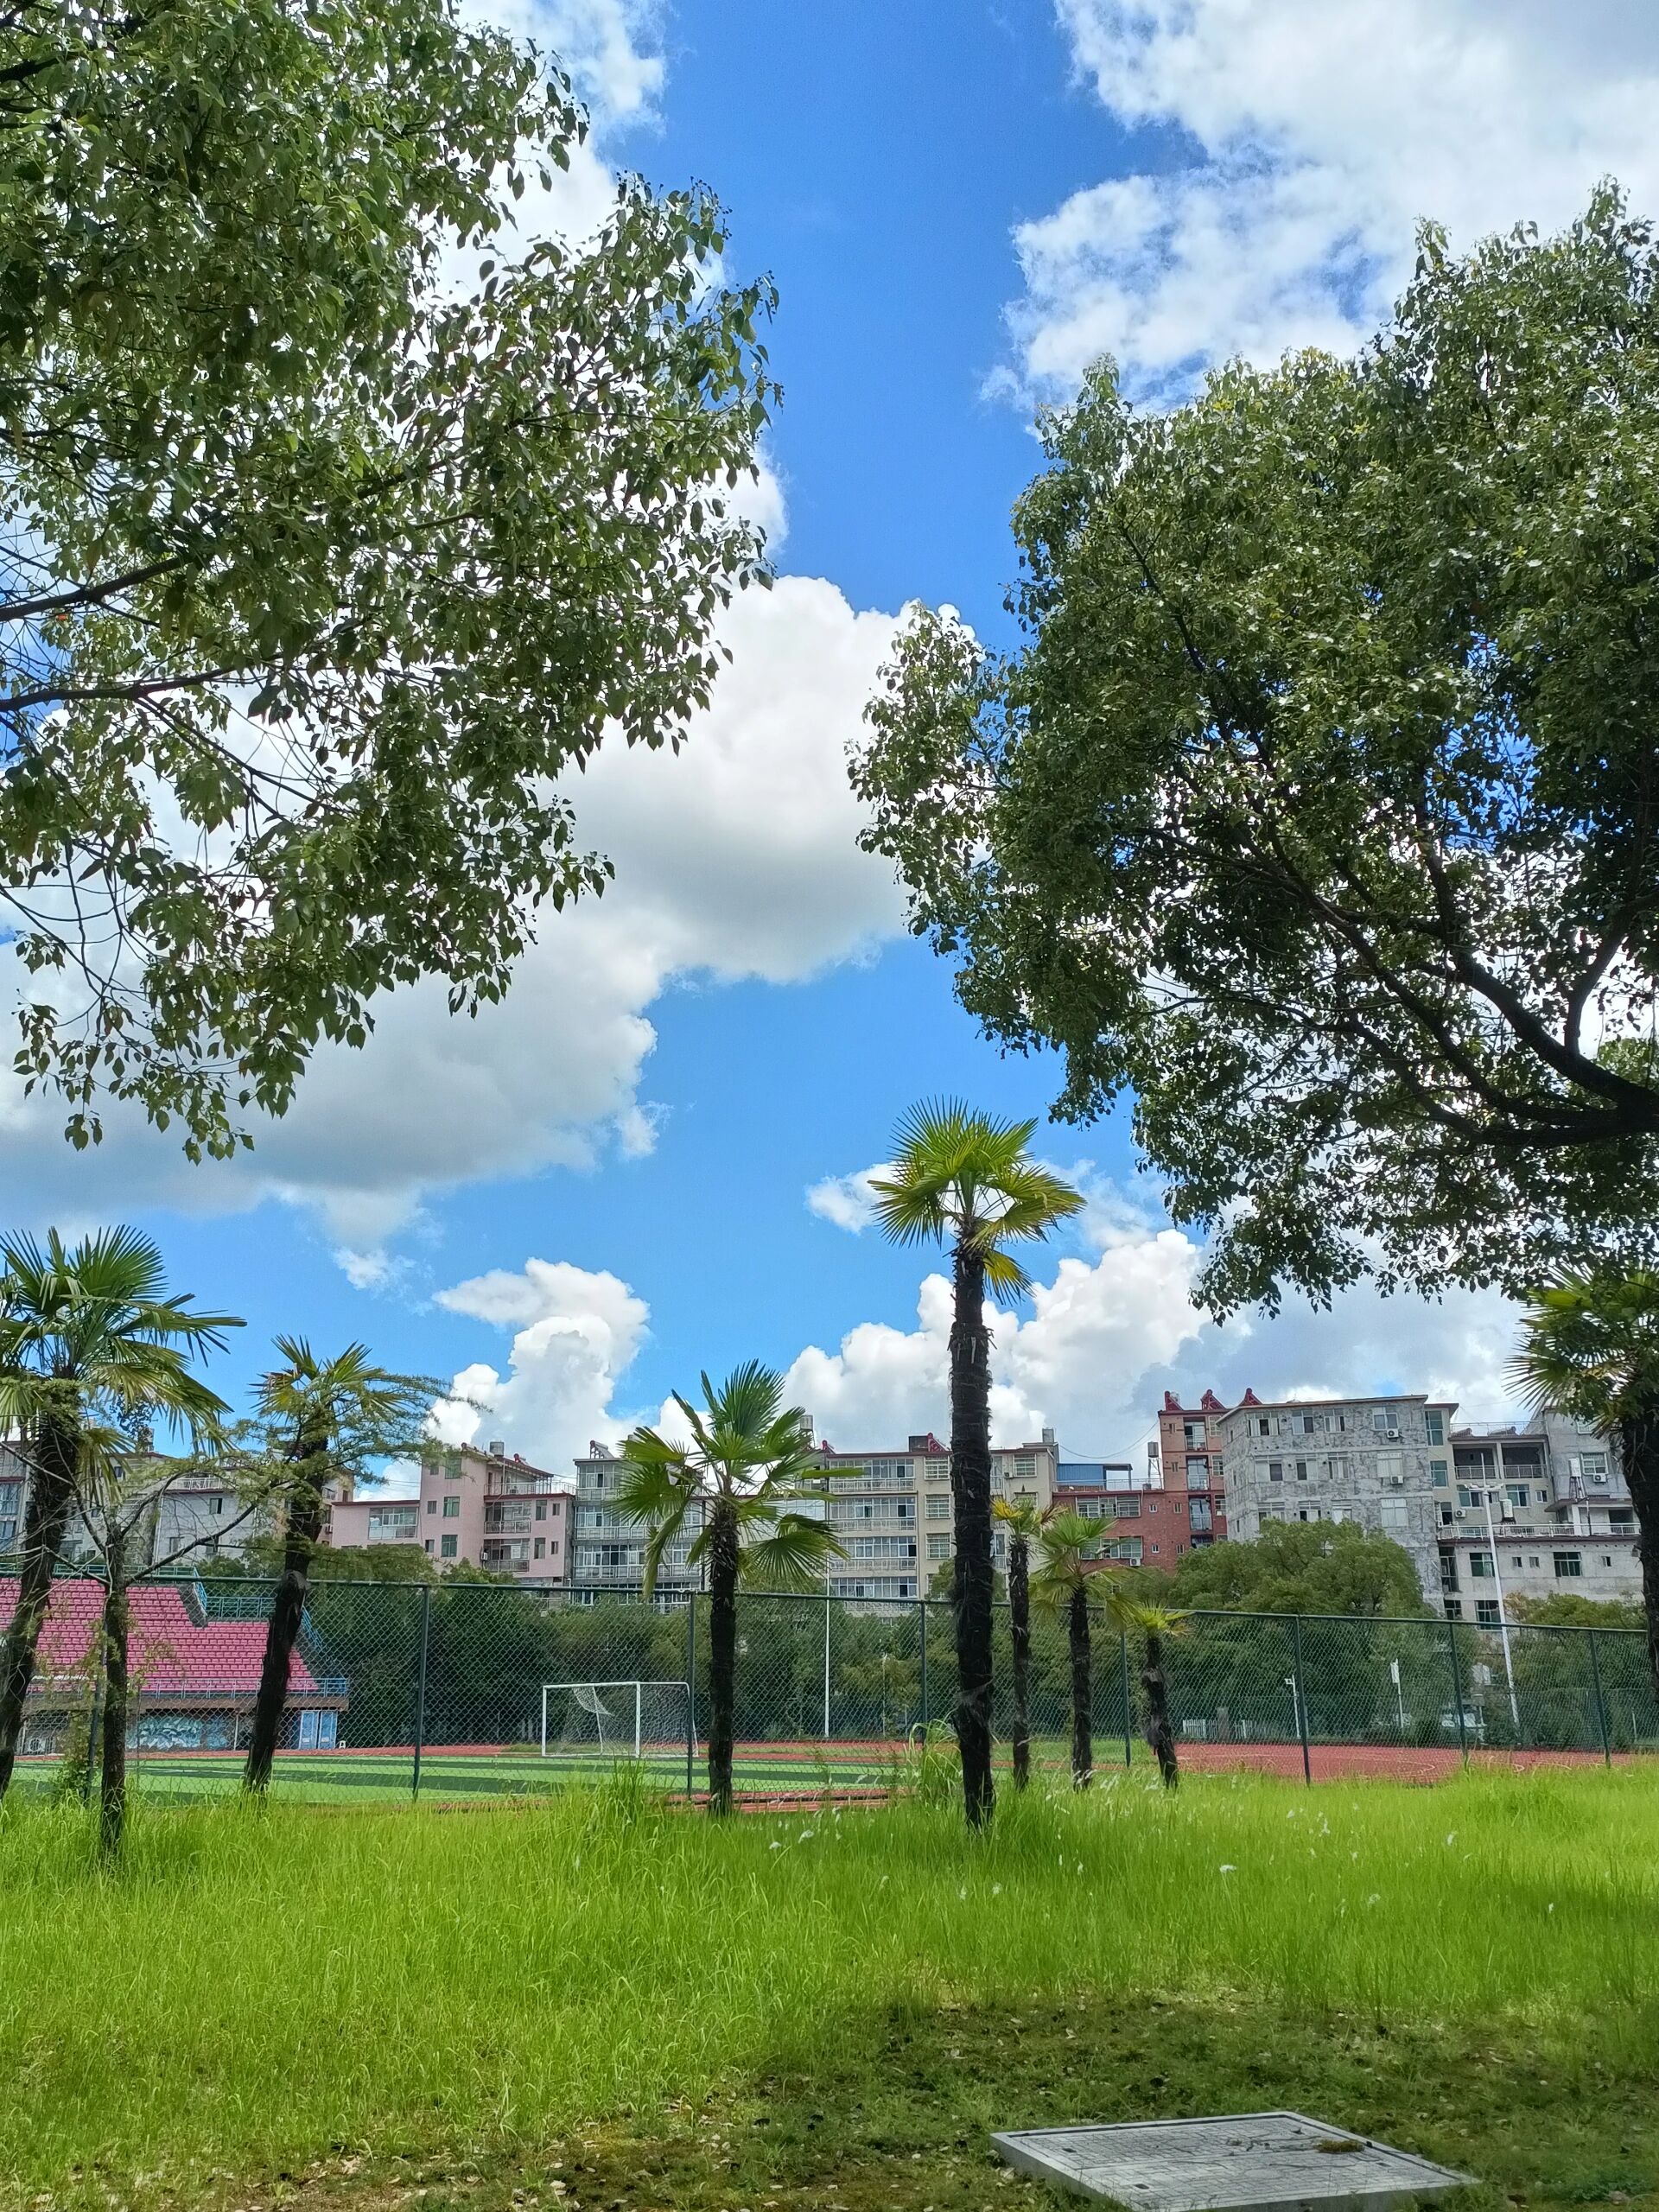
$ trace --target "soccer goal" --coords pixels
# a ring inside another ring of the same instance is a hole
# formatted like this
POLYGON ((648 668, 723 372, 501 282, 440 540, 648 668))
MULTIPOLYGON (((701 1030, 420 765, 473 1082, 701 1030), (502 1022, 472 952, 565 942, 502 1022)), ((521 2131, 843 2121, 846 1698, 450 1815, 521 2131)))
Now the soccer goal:
POLYGON ((543 1686, 541 1753, 543 1758, 688 1758, 693 1749, 690 1687, 683 1679, 550 1682, 543 1686))

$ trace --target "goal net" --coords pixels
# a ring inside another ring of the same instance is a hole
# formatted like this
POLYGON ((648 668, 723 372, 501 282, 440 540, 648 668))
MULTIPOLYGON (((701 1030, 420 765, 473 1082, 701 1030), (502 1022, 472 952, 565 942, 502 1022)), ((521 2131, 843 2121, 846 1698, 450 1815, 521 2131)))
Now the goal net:
POLYGON ((555 1682, 542 1686, 542 1757, 566 1759, 594 1758, 684 1759, 692 1750, 690 1690, 687 1681, 676 1680, 555 1682))

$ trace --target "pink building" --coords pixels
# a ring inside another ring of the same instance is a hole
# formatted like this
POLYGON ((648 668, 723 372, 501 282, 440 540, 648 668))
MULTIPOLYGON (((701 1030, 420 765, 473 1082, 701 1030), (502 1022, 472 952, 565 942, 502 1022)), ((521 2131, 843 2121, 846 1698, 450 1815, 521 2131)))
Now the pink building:
POLYGON ((418 1497, 398 1498, 368 1493, 332 1503, 326 1540, 334 1547, 366 1547, 382 1543, 419 1544, 439 1567, 463 1561, 534 1584, 565 1583, 569 1579, 574 1499, 569 1481, 533 1466, 494 1440, 486 1447, 430 1446, 423 1454, 418 1497))

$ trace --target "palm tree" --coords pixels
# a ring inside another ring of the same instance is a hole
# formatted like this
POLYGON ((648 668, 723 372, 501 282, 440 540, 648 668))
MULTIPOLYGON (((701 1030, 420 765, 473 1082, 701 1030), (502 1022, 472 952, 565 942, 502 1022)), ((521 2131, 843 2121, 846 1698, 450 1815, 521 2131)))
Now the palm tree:
POLYGON ((1147 1740, 1156 1758, 1164 1786, 1171 1790, 1179 1786, 1179 1767, 1167 1700, 1167 1680, 1164 1662, 1164 1639, 1179 1632, 1184 1614, 1135 1599, 1120 1590, 1113 1592, 1109 1605, 1113 1617, 1123 1632, 1138 1631, 1141 1643, 1141 1682, 1145 1703, 1147 1740))
POLYGON ((1036 1122, 1002 1122, 949 1101, 918 1104, 899 1122, 891 1174, 871 1181, 877 1222, 899 1243, 939 1243, 951 1249, 955 1307, 950 1340, 952 1483, 956 1561, 953 1595, 958 1677, 956 1727, 961 1752, 965 1811, 969 1825, 980 1825, 992 1812, 992 1502, 989 1446, 990 1332, 985 1319, 986 1294, 1009 1303, 1029 1287, 1029 1279, 1007 1247, 1038 1238, 1082 1206, 1081 1196, 1027 1154, 1036 1122))
POLYGON ((331 1359, 320 1358, 304 1339, 280 1336, 275 1346, 285 1364, 263 1377, 258 1395, 258 1415, 273 1430, 283 1468, 283 1551, 281 1572, 274 1592, 244 1778, 245 1789, 262 1792, 269 1783, 288 1694, 292 1656, 303 1622, 312 1560, 321 1540, 329 1481, 418 1448, 426 1416, 440 1386, 429 1378, 396 1373, 372 1363, 366 1346, 355 1342, 331 1359))
POLYGON ((1558 1409, 1615 1442, 1635 1512, 1650 1673, 1659 1694, 1659 1273, 1638 1269, 1625 1275, 1597 1270, 1574 1274, 1533 1294, 1522 1319, 1522 1340, 1512 1372, 1536 1409, 1558 1409))
POLYGON ((845 1554, 829 1525, 799 1510, 810 1496, 814 1468, 807 1417, 801 1409, 783 1407, 783 1378, 755 1361, 739 1368, 716 1389, 703 1374, 702 1408, 675 1394, 692 1440, 682 1445, 643 1425, 624 1440, 618 1508, 648 1530, 643 1567, 645 1595, 652 1595, 665 1552, 693 1528, 687 1564, 707 1562, 710 1608, 709 1802, 712 1815, 731 1811, 737 1592, 740 1582, 798 1592, 821 1587, 830 1559, 845 1554))
POLYGON ((1015 1789, 1024 1789, 1028 1784, 1030 1763, 1029 1719, 1029 1667, 1030 1648, 1029 1586, 1030 1544, 1041 1532, 1041 1514, 1033 1500, 1025 1497, 1013 1503, 1000 1497, 994 1502, 994 1516, 1008 1529, 1007 1589, 1010 1614, 1013 1721, 1012 1757, 1015 1789))
POLYGON ((226 1331, 243 1325, 235 1316, 193 1313, 188 1295, 166 1296, 162 1256, 154 1242, 130 1228, 118 1226, 67 1246, 54 1230, 41 1245, 30 1236, 0 1237, 0 1433, 19 1433, 30 1472, 16 1605, 0 1650, 0 1797, 10 1785, 54 1577, 79 1481, 90 1474, 94 1437, 118 1427, 133 1434, 158 1420, 202 1441, 227 1410, 223 1401, 188 1370, 191 1357, 223 1347, 226 1331))
POLYGON ((1090 1613, 1096 1590, 1106 1587, 1097 1566, 1098 1547, 1111 1522, 1086 1516, 1070 1507, 1057 1503, 1041 1516, 1039 1565, 1032 1586, 1039 1601, 1065 1615, 1067 1630, 1071 1693, 1071 1765, 1074 1788, 1088 1788, 1092 1774, 1092 1648, 1090 1613))

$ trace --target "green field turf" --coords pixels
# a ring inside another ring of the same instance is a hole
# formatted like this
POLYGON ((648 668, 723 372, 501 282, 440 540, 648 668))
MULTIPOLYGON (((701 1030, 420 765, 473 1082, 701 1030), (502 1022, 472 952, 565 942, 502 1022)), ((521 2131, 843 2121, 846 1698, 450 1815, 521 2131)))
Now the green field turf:
MULTIPOLYGON (((1462 1777, 1437 1789, 1193 1777, 1172 1797, 1140 1773, 1103 1773, 1095 1791, 1003 1792, 989 1834, 969 1837, 950 1802, 801 1808, 721 1823, 655 1805, 632 1770, 605 1786, 505 1796, 473 1819, 366 1800, 352 1820, 322 1818, 292 1796, 174 1807, 141 1793, 119 1869, 100 1869, 87 1813, 17 1798, 0 1821, 0 2212, 1032 2212, 1052 2200, 990 2164, 990 2128, 1294 2106, 1480 2176, 1469 2212, 1659 2202, 1659 1770, 1462 1777)), ((540 1766, 435 1755, 439 1770, 540 1766)))

